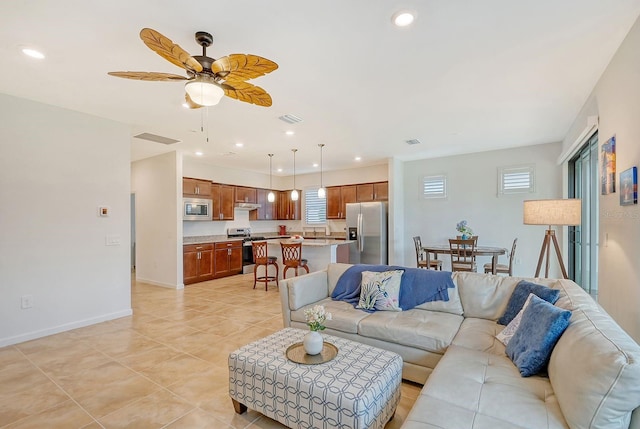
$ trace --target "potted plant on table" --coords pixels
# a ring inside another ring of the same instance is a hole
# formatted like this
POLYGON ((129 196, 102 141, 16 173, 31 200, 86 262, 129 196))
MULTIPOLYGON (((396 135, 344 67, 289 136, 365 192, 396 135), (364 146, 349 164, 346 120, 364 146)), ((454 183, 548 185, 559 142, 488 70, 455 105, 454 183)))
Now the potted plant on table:
POLYGON ((472 237, 473 235, 473 230, 469 227, 467 221, 465 220, 461 220, 463 221, 458 222, 456 226, 456 230, 461 233, 462 240, 463 239, 468 239, 472 237))
POLYGON ((306 334, 303 341, 303 345, 306 353, 310 355, 315 355, 321 353, 323 346, 323 338, 319 331, 325 330, 324 322, 332 318, 331 313, 325 311, 324 305, 317 305, 304 311, 306 322, 310 329, 310 332, 306 334))

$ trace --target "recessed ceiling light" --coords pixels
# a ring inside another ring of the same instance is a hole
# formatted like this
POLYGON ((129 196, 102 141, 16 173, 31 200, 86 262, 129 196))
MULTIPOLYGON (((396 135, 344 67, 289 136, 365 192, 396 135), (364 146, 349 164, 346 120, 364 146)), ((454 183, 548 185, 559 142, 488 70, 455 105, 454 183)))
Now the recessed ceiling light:
POLYGON ((320 165, 317 163, 313 163, 313 167, 316 168, 320 165))
POLYGON ((182 107, 185 108, 187 108, 188 110, 189 106, 186 102, 184 103, 182 103, 182 107))
POLYGON ((31 48, 23 48, 22 50, 23 54, 24 54, 30 57, 38 59, 44 59, 45 55, 39 51, 36 50, 31 48))
POLYGON ((194 153, 196 154, 194 155, 198 156, 202 156, 203 154, 203 152, 198 151, 194 153))
POLYGON ((244 146, 244 144, 239 142, 235 144, 236 147, 240 147, 239 148, 244 146))
POLYGON ((361 157, 360 156, 356 156, 355 159, 355 161, 361 161, 361 157))
POLYGON ((414 21, 415 17, 413 13, 406 11, 401 11, 396 13, 392 17, 392 21, 396 26, 401 27, 405 27, 410 25, 414 21))
POLYGON ((291 136, 295 134, 295 132, 291 130, 287 130, 285 133, 286 135, 291 136))
POLYGON ((282 168, 278 168, 277 171, 277 172, 281 172, 284 170, 282 168))

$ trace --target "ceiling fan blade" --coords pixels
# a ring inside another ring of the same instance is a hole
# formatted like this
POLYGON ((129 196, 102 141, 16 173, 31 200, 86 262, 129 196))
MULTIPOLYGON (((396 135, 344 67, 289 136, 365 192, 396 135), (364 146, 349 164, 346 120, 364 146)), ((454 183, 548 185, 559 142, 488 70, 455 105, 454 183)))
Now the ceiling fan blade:
POLYGON ((179 75, 167 73, 155 72, 145 72, 123 71, 119 71, 117 72, 108 72, 108 76, 109 75, 117 77, 137 80, 150 81, 169 81, 188 80, 188 78, 179 75))
POLYGON ((263 89, 257 86, 241 81, 227 81, 224 89, 225 95, 231 98, 237 99, 237 100, 261 106, 268 107, 272 105, 272 100, 270 95, 263 89))
POLYGON ((147 28, 143 28, 140 33, 140 37, 147 46, 162 57, 179 67, 196 72, 200 72, 204 69, 201 64, 187 52, 178 45, 174 43, 169 39, 153 29, 147 28))
POLYGON ((277 69, 278 65, 274 62, 265 58, 256 55, 248 54, 233 54, 217 59, 211 66, 212 72, 222 78, 227 80, 240 81, 244 81, 262 76, 277 69))
POLYGON ((205 107, 194 102, 191 98, 188 93, 185 93, 185 100, 187 105, 189 109, 196 109, 205 107))

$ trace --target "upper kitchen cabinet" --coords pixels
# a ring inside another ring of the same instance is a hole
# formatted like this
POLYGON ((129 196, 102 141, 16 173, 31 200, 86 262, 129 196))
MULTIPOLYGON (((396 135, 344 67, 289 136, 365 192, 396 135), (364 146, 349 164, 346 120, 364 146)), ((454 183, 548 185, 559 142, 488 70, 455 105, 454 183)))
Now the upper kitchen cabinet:
POLYGON ((212 220, 234 220, 235 191, 235 187, 234 186, 219 184, 211 184, 211 193, 213 202, 212 213, 212 220))
POLYGON ((212 195, 212 183, 209 181, 199 179, 187 178, 183 178, 183 196, 188 197, 192 197, 205 198, 209 199, 212 195))
POLYGON ((256 191, 257 199, 257 203, 261 206, 256 210, 250 211, 250 220, 274 220, 278 219, 277 214, 278 205, 277 205, 279 191, 275 191, 276 200, 273 202, 268 202, 268 193, 271 191, 267 189, 257 189, 256 191))
POLYGON ((357 202, 380 201, 384 201, 388 200, 388 182, 378 182, 374 183, 370 183, 360 184, 356 185, 356 196, 357 202))
POLYGON ((244 203, 257 203, 257 189, 248 187, 236 186, 235 197, 235 202, 244 203))
POLYGON ((298 189, 299 197, 297 201, 291 201, 291 190, 286 191, 281 191, 277 193, 278 209, 278 220, 301 220, 301 204, 302 192, 298 189))
POLYGON ((342 186, 327 187, 326 202, 327 205, 326 210, 326 215, 327 219, 346 219, 346 204, 349 203, 357 202, 357 189, 356 185, 346 185, 342 186))

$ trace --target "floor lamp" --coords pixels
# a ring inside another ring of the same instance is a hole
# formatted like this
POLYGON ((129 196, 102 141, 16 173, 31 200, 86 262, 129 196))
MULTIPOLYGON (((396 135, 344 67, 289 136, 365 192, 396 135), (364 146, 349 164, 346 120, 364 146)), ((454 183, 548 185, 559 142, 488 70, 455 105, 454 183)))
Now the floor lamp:
POLYGON ((535 277, 539 276, 541 269, 543 260, 546 255, 545 276, 547 279, 549 275, 550 253, 550 248, 551 242, 553 242, 562 273, 563 278, 567 279, 568 277, 562 257, 560 248, 557 241, 555 231, 551 229, 551 225, 562 226, 573 226, 580 225, 581 221, 581 200, 577 199, 561 199, 557 200, 532 200, 524 201, 523 222, 528 225, 548 225, 543 242, 536 270, 535 277))

